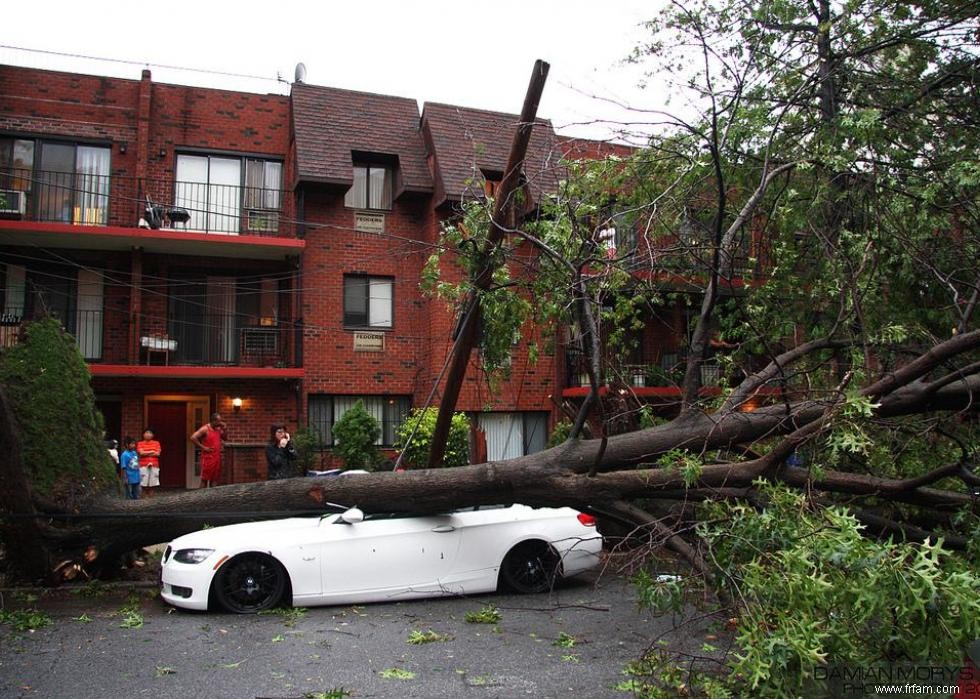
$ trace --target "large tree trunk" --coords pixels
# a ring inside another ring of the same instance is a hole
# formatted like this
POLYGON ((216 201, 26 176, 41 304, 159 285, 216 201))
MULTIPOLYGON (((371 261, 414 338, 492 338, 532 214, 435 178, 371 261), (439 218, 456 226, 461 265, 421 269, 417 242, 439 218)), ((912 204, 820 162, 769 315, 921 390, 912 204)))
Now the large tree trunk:
MULTIPOLYGON (((944 511, 969 503, 968 494, 927 487, 935 480, 962 473, 953 467, 937 472, 935 477, 902 482, 858 474, 827 471, 814 483, 807 472, 782 466, 786 455, 799 444, 820 432, 833 403, 802 402, 769 406, 750 413, 732 412, 721 414, 689 413, 667 425, 599 440, 577 440, 522 458, 456 468, 284 480, 225 486, 136 501, 104 496, 90 500, 77 512, 58 512, 56 507, 33 500, 46 519, 21 517, 8 521, 8 527, 16 527, 23 545, 8 549, 8 556, 20 572, 36 579, 40 570, 72 558, 94 575, 114 570, 120 555, 135 548, 166 541, 199 528, 253 519, 335 511, 341 507, 357 506, 367 511, 436 512, 480 504, 521 503, 533 506, 570 506, 640 523, 649 516, 628 504, 643 499, 675 500, 688 486, 698 489, 696 499, 714 491, 716 497, 735 496, 761 475, 797 487, 878 497, 944 511), (754 460, 705 466, 695 484, 686 483, 679 471, 654 467, 656 456, 677 448, 699 452, 748 444, 763 439, 776 439, 776 447, 754 460)), ((909 367, 866 389, 880 401, 876 416, 896 416, 936 410, 967 409, 980 388, 980 377, 974 376, 938 387, 916 380, 921 368, 909 367)), ((22 469, 17 474, 16 444, 6 413, 0 431, 6 453, 4 503, 6 513, 32 515, 27 480, 22 469)), ((931 352, 930 367, 954 350, 965 351, 980 342, 980 330, 948 340, 931 352)), ((695 555, 679 537, 673 537, 675 551, 695 555)), ((971 477, 968 469, 962 469, 964 480, 971 477)))

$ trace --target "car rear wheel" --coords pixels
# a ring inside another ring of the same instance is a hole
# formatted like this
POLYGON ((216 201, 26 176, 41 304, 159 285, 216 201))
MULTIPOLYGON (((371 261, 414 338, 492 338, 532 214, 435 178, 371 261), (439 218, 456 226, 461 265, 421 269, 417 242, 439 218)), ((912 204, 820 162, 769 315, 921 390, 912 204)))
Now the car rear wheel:
POLYGON ((235 557, 221 567, 215 580, 214 587, 215 598, 219 605, 228 611, 235 613, 254 613, 274 607, 281 601, 287 585, 287 576, 280 563, 268 555, 259 553, 247 553, 235 557))
POLYGON ((542 541, 528 541, 520 544, 511 550, 504 559, 500 572, 500 580, 506 588, 523 594, 540 593, 551 588, 559 576, 559 558, 548 544, 542 541))

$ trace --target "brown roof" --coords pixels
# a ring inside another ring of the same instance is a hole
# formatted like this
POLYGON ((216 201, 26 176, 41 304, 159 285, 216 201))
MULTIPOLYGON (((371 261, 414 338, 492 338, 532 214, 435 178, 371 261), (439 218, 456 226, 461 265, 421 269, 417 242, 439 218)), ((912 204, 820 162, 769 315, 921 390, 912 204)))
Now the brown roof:
POLYGON ((640 148, 608 141, 570 137, 566 138, 559 137, 557 146, 563 157, 570 160, 602 160, 611 157, 628 158, 635 154, 640 148))
MULTIPOLYGON (((515 115, 436 103, 425 103, 423 108, 422 127, 425 134, 427 147, 435 157, 436 181, 436 206, 447 200, 456 201, 483 195, 483 172, 489 172, 499 176, 505 168, 519 118, 515 115)), ((533 201, 540 203, 543 195, 556 191, 559 154, 554 148, 555 135, 550 120, 537 119, 529 144, 524 168, 533 201)))
POLYGON ((432 180, 427 165, 419 127, 420 121, 417 102, 412 99, 296 83, 292 87, 293 120, 296 148, 296 176, 298 181, 313 181, 347 185, 353 184, 352 151, 381 156, 397 156, 401 182, 400 191, 432 191, 432 180))

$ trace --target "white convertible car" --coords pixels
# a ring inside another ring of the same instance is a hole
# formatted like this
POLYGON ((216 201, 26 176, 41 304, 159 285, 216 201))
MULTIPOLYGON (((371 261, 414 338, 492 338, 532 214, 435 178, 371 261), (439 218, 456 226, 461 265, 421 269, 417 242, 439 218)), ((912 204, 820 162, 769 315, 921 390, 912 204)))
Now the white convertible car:
POLYGON ((502 588, 528 593, 546 591, 558 578, 574 575, 597 565, 602 543, 593 518, 569 508, 553 509, 515 505, 507 507, 481 507, 432 516, 368 515, 354 507, 340 514, 256 522, 211 528, 177 538, 166 548, 162 563, 162 599, 173 605, 198 611, 218 607, 237 613, 257 612, 287 601, 299 606, 379 602, 448 595, 483 593, 502 588))

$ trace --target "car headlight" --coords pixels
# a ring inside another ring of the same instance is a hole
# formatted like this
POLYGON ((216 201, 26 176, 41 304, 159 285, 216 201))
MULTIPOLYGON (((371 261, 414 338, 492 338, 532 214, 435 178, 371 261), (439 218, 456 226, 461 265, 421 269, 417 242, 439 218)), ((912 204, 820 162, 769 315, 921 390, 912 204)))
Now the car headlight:
POLYGON ((177 551, 173 556, 175 561, 187 564, 194 564, 202 562, 210 556, 215 551, 212 549, 183 549, 177 551))

